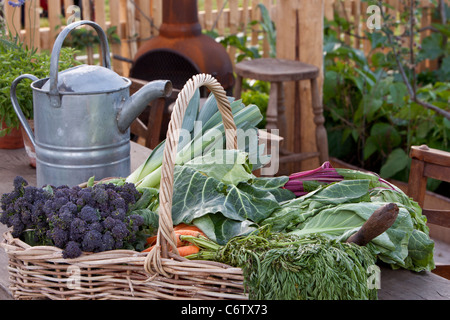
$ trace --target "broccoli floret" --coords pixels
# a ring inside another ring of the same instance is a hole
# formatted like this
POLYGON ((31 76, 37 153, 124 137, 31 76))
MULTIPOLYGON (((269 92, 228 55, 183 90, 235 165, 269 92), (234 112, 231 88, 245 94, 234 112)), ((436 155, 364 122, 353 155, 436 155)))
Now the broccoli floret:
POLYGON ((103 223, 104 228, 108 230, 112 230, 114 227, 116 223, 116 219, 110 216, 109 216, 105 218, 102 223, 103 223))
POLYGON ((97 204, 103 204, 107 202, 109 197, 108 194, 108 193, 105 189, 105 185, 100 184, 93 187, 92 194, 93 199, 95 200, 97 204))
POLYGON ((99 232, 95 230, 89 230, 85 235, 84 237, 81 245, 82 251, 91 252, 96 252, 103 251, 104 245, 102 239, 102 234, 99 232))
POLYGON ((90 224, 89 225, 89 230, 95 230, 101 233, 102 233, 104 229, 102 224, 99 222, 94 222, 90 224))
POLYGON ((91 223, 99 221, 99 214, 98 214, 96 209, 88 205, 85 205, 78 214, 78 217, 83 220, 89 223, 91 223))
POLYGON ((66 245, 69 238, 69 233, 66 231, 60 228, 53 228, 52 230, 47 232, 47 236, 54 242, 55 246, 56 246, 60 248, 65 248, 66 245))
POLYGON ((103 234, 102 239, 105 251, 110 250, 116 249, 115 245, 115 241, 110 231, 107 231, 103 234))
POLYGON ((75 258, 79 257, 82 253, 82 251, 80 247, 80 244, 74 241, 69 241, 66 246, 62 253, 63 257, 63 258, 68 259, 75 258))
POLYGON ((113 236, 116 240, 123 240, 129 235, 129 231, 127 228, 127 227, 124 222, 120 221, 117 221, 111 231, 113 236))
POLYGON ((16 176, 13 182, 14 189, 16 190, 20 190, 24 188, 24 187, 28 185, 28 183, 24 178, 20 176, 16 176))
POLYGON ((143 217, 137 214, 131 214, 127 219, 129 222, 129 226, 132 232, 137 232, 142 225, 144 225, 144 221, 145 222, 143 217))
POLYGON ((84 235, 88 229, 88 227, 87 223, 83 220, 79 218, 74 218, 71 224, 70 229, 70 240, 76 241, 80 241, 83 239, 84 235))

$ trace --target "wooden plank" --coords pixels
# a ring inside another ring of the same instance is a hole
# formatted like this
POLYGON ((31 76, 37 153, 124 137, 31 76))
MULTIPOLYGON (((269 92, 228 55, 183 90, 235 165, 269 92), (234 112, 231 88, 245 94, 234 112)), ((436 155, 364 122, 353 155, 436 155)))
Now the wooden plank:
POLYGON ((138 10, 137 16, 139 20, 139 36, 140 42, 139 40, 138 45, 140 45, 151 37, 152 26, 149 20, 151 11, 150 1, 146 0, 140 0, 139 3, 139 9, 141 10, 138 10))
MULTIPOLYGON (((301 7, 298 11, 299 27, 298 33, 299 41, 299 59, 300 61, 314 65, 319 68, 320 72, 317 80, 319 101, 322 101, 323 71, 323 22, 324 0, 301 0, 301 7)), ((299 151, 306 152, 313 152, 317 151, 316 142, 316 128, 313 121, 314 117, 311 96, 311 87, 309 81, 302 81, 300 84, 300 107, 301 112, 300 129, 301 133, 300 137, 301 143, 301 147, 299 151)), ((302 162, 300 170, 305 170, 317 167, 321 165, 316 157, 302 162)))
POLYGON ((378 298, 381 300, 450 300, 450 281, 444 278, 430 272, 416 273, 404 269, 394 270, 386 266, 381 266, 381 278, 380 289, 378 292, 378 298))
POLYGON ((74 11, 70 10, 69 11, 70 7, 74 5, 74 1, 72 0, 64 0, 64 13, 66 20, 71 16, 72 16, 73 12, 74 11))
POLYGON ((209 31, 212 30, 214 24, 213 17, 213 7, 212 0, 205 0, 204 3, 204 21, 203 28, 209 31))
POLYGON ((40 50, 40 32, 39 34, 40 25, 39 6, 36 1, 31 1, 25 2, 25 30, 26 32, 24 42, 29 48, 37 49, 38 53, 40 50))
POLYGON ((216 1, 217 5, 217 10, 219 17, 218 15, 217 21, 216 28, 219 35, 224 35, 225 33, 225 21, 223 13, 224 7, 226 3, 225 4, 224 0, 218 0, 216 1))
MULTIPOLYGON (((120 25, 120 0, 110 0, 110 14, 111 26, 115 26, 117 28, 116 31, 119 38, 122 39, 122 31, 120 25)), ((123 62, 116 59, 112 59, 112 66, 115 72, 121 75, 125 75, 124 74, 123 62)), ((117 55, 121 55, 121 44, 112 44, 111 49, 113 53, 117 55)))
POLYGON ((62 24, 61 15, 61 1, 57 0, 50 0, 49 3, 48 10, 49 32, 49 40, 47 44, 43 45, 42 44, 42 48, 52 48, 55 40, 61 29, 62 24))
POLYGON ((132 59, 133 59, 136 54, 137 50, 137 46, 136 37, 137 33, 136 20, 136 12, 134 3, 130 0, 126 0, 127 8, 127 37, 129 41, 129 50, 128 57, 132 59))
MULTIPOLYGON (((267 58, 268 57, 270 56, 270 44, 268 38, 266 34, 264 34, 263 45, 263 57, 267 58)), ((263 0, 262 2, 268 11, 269 12, 271 12, 272 5, 270 0, 263 0)))
MULTIPOLYGON (((298 22, 298 12, 300 4, 298 0, 294 1, 281 1, 276 4, 278 13, 283 13, 277 15, 276 19, 277 33, 277 58, 293 60, 298 59, 298 38, 296 34, 298 31, 297 20, 298 22)), ((286 121, 286 134, 283 146, 287 151, 295 151, 295 141, 294 137, 295 131, 295 103, 300 101, 295 97, 296 87, 296 82, 285 82, 283 86, 284 92, 285 115, 286 121)), ((291 163, 280 167, 281 172, 295 172, 291 163)))
MULTIPOLYGON (((152 0, 152 15, 154 23, 157 28, 162 24, 162 17, 163 13, 162 0, 152 0)), ((154 35, 158 35, 158 31, 156 29, 154 35)))
MULTIPOLYGON (((259 1, 257 0, 252 0, 251 9, 251 21, 259 21, 260 19, 260 9, 259 11, 258 5, 259 1)), ((258 43, 259 26, 257 25, 253 25, 252 27, 251 40, 251 45, 255 47, 258 43)))
MULTIPOLYGON (((230 35, 236 34, 238 33, 239 17, 239 4, 238 0, 229 0, 230 12, 229 25, 229 29, 230 35)), ((236 60, 235 55, 236 57, 236 49, 233 45, 228 48, 228 54, 232 63, 233 64, 234 64, 236 60)))
POLYGON ((334 4, 335 0, 325 0, 324 7, 324 17, 328 19, 326 20, 333 21, 334 19, 334 4))
POLYGON ((100 27, 106 31, 107 27, 106 26, 106 19, 105 4, 105 0, 94 0, 95 12, 95 22, 100 25, 100 27))
POLYGON ((426 190, 426 184, 427 178, 423 175, 424 169, 424 163, 423 161, 412 158, 411 163, 409 179, 408 184, 408 193, 407 191, 408 196, 415 200, 422 208, 424 203, 423 203, 426 190))
POLYGON ((242 12, 241 19, 242 31, 245 35, 246 34, 247 26, 249 22, 249 9, 250 11, 249 4, 249 0, 243 0, 242 3, 242 12))
MULTIPOLYGON (((353 0, 344 0, 340 2, 343 8, 344 17, 349 24, 352 24, 353 19, 352 12, 352 4, 353 0)), ((347 31, 344 35, 344 40, 347 45, 351 46, 352 44, 352 39, 348 32, 347 31)))
POLYGON ((4 15, 6 28, 13 37, 18 36, 20 35, 21 25, 21 11, 13 7, 8 5, 4 5, 4 15))
POLYGON ((82 19, 85 20, 91 20, 91 13, 90 0, 82 0, 82 19))

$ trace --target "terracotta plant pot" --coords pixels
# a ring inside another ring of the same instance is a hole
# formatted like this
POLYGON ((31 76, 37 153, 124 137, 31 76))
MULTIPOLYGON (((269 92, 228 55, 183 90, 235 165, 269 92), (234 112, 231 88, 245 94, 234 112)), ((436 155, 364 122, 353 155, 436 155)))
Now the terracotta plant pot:
MULTIPOLYGON (((10 132, 10 133, 2 137, 0 137, 0 149, 19 149, 24 147, 24 143, 21 130, 19 129, 13 128, 10 132)), ((6 126, 3 122, 2 124, 2 128, 6 127, 6 126)))
MULTIPOLYGON (((20 126, 22 133, 24 146, 30 161, 30 165, 35 168, 36 166, 36 157, 34 145, 32 143, 23 126, 20 126)), ((30 127, 33 131, 34 133, 34 121, 32 120, 28 120, 28 123, 30 127)))

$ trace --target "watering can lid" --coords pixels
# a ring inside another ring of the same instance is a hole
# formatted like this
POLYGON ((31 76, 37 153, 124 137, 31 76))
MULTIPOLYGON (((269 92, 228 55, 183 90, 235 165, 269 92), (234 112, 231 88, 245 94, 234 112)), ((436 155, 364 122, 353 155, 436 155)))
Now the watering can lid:
MULTIPOLYGON (((128 86, 129 82, 110 69, 101 66, 89 65, 81 65, 59 72, 58 75, 58 81, 57 88, 60 93, 97 93, 117 91, 128 86)), ((48 81, 43 85, 42 89, 49 92, 50 86, 50 81, 48 81)))

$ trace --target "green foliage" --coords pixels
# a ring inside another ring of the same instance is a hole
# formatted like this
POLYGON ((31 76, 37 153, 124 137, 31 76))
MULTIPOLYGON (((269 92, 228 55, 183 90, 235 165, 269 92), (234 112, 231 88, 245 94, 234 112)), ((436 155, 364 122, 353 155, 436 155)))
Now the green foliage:
MULTIPOLYGON (((0 40, 0 72, 2 76, 0 79, 0 122, 5 122, 6 128, 0 128, 0 136, 7 134, 13 128, 18 128, 20 123, 18 118, 13 108, 10 97, 10 87, 13 80, 23 74, 32 74, 41 79, 48 77, 50 66, 50 58, 49 54, 44 52, 39 53, 34 50, 29 50, 15 38, 2 37, 0 40)), ((32 91, 30 87, 31 80, 24 80, 19 83, 17 87, 17 95, 19 103, 24 114, 27 119, 33 119, 33 112, 32 91)), ((78 64, 74 57, 75 50, 70 48, 63 48, 61 51, 59 68, 63 70, 78 64)))
MULTIPOLYGON (((371 50, 367 58, 363 52, 342 43, 334 30, 337 26, 350 32, 350 25, 343 19, 337 16, 333 22, 325 21, 325 38, 324 49, 325 53, 324 110, 329 138, 330 155, 371 171, 379 172, 382 177, 407 181, 410 163, 408 154, 410 146, 425 144, 433 148, 449 151, 450 119, 423 105, 427 103, 444 110, 449 110, 450 84, 450 47, 447 40, 450 25, 433 24, 433 32, 420 43, 416 43, 420 37, 417 23, 413 27, 413 35, 409 29, 410 13, 405 6, 405 12, 398 21, 385 14, 382 29, 366 33, 365 37, 371 42, 371 50), (438 69, 431 71, 427 71, 417 74, 413 67, 425 59, 438 59, 438 69), (407 30, 400 34, 396 31, 402 27, 407 30), (413 46, 406 45, 412 38, 415 42, 413 46)), ((415 7, 414 17, 420 20, 421 10, 415 7)), ((433 189, 437 186, 436 181, 431 181, 428 188, 433 189)))

